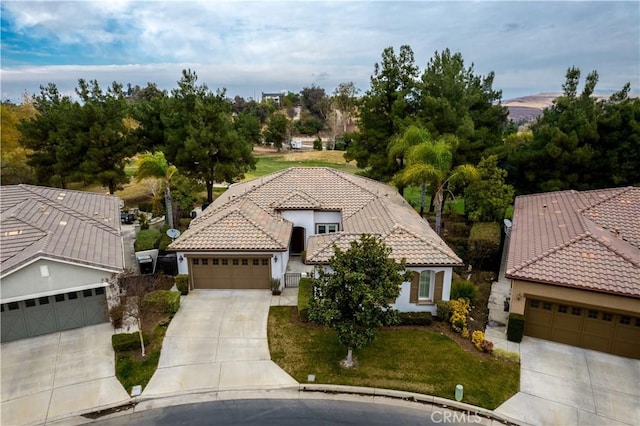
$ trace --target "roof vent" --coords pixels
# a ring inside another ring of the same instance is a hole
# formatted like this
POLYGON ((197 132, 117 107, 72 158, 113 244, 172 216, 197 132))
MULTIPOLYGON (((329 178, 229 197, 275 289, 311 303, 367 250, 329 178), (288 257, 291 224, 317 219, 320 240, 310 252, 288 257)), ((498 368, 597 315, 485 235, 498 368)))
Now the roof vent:
POLYGON ((67 221, 63 221, 65 220, 59 222, 60 227, 61 226, 63 226, 67 225, 67 221))
POLYGON ((9 231, 5 231, 4 233, 4 236, 16 236, 21 234, 22 232, 22 230, 13 230, 9 231))

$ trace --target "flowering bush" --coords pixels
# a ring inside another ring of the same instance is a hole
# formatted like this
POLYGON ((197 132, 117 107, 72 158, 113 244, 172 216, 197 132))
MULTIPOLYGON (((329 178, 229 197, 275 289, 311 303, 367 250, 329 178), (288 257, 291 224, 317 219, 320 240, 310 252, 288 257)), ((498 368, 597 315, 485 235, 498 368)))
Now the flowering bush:
MULTIPOLYGON (((460 298, 460 299, 450 301, 451 313, 450 321, 453 329, 457 332, 461 333, 466 330, 467 322, 468 315, 470 310, 469 301, 465 299, 460 298)), ((468 330, 467 335, 468 337, 468 330)))
POLYGON ((467 328, 463 328, 461 332, 461 336, 465 339, 469 338, 469 332, 467 328))
POLYGON ((479 330, 473 332, 471 340, 473 344, 478 350, 482 350, 482 346, 484 339, 484 332, 483 332, 479 330))

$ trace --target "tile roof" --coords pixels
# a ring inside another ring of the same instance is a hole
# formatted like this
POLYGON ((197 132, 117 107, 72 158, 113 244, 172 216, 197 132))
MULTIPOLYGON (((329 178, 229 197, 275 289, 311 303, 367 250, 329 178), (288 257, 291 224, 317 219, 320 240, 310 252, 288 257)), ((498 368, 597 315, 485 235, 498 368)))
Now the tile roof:
POLYGON ((640 188, 626 187, 581 192, 573 191, 562 191, 516 197, 509 248, 506 274, 508 278, 540 282, 640 298, 640 188))
POLYGON ((1 251, 0 258, 3 276, 11 273, 28 263, 41 257, 79 263, 119 273, 124 268, 123 245, 120 230, 120 200, 116 197, 84 192, 27 185, 0 186, 0 204, 1 222, 0 241, 1 251))
POLYGON ((333 169, 320 167, 295 167, 278 172, 253 180, 233 185, 207 208, 200 216, 193 220, 190 228, 170 245, 171 250, 287 250, 292 230, 292 224, 281 217, 281 210, 299 210, 342 211, 342 232, 326 235, 315 235, 308 238, 307 259, 308 263, 321 263, 326 261, 334 243, 348 248, 351 241, 359 238, 362 232, 381 236, 399 257, 405 257, 408 264, 449 265, 461 265, 462 262, 431 228, 394 189, 382 183, 333 169), (221 222, 221 218, 231 211, 235 212, 233 226, 221 222), (250 212, 261 217, 252 219, 241 228, 240 224, 250 212), (267 234, 275 238, 269 239, 263 237, 265 229, 271 230, 267 234))

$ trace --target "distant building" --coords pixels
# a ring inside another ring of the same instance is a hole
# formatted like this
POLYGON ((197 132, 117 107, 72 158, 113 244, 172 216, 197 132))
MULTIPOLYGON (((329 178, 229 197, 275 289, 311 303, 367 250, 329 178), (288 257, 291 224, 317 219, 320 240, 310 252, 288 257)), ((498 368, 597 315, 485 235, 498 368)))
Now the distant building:
POLYGON ((261 100, 263 101, 267 99, 273 100, 278 106, 282 106, 284 96, 286 95, 286 91, 282 90, 284 91, 278 92, 262 92, 261 95, 261 100))

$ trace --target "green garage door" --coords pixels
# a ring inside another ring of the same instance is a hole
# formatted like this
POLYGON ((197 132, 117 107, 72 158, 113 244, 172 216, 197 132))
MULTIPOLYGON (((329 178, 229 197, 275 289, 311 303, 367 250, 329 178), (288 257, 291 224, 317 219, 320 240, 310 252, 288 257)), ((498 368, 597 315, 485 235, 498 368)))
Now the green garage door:
POLYGON ((0 304, 1 316, 1 341, 5 342, 60 331, 106 322, 108 320, 105 288, 96 288, 15 302, 0 304))

